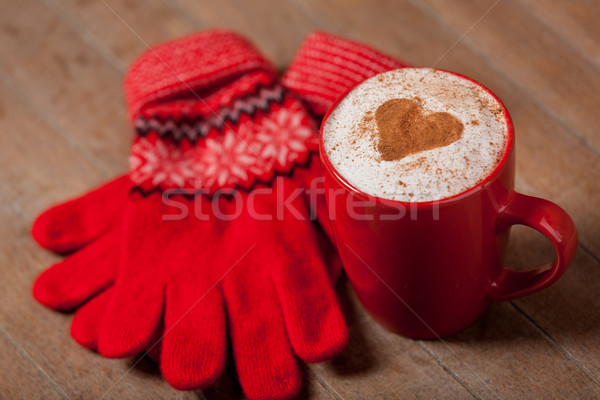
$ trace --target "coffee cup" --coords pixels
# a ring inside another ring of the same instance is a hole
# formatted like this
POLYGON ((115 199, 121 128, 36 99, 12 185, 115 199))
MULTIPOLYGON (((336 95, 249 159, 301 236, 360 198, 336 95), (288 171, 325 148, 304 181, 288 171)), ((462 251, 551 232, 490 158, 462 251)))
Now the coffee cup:
POLYGON ((469 78, 452 72, 425 68, 408 68, 384 73, 360 83, 339 98, 327 113, 321 126, 320 153, 325 181, 325 194, 329 209, 334 237, 348 278, 360 302, 375 320, 391 331, 412 338, 438 338, 458 332, 473 323, 491 302, 519 298, 546 288, 562 276, 575 254, 578 234, 571 219, 557 204, 515 192, 515 150, 514 127, 506 107, 489 89, 469 78), (526 225, 542 233, 554 246, 556 257, 551 263, 523 271, 511 270, 504 263, 511 225, 526 225), (376 119, 378 112, 384 116, 411 119, 395 133, 417 135, 435 128, 438 120, 453 121, 454 139, 458 128, 453 117, 464 126, 457 140, 444 140, 408 150, 397 149, 384 156, 381 148, 383 117, 376 119), (433 170, 442 164, 450 170, 426 174, 414 164, 415 159, 424 159, 433 170), (391 115, 382 107, 391 100, 400 101, 407 109, 397 108, 391 115), (440 185, 435 179, 438 174, 443 177, 456 176, 456 185, 440 185), (358 138, 358 142, 340 150, 340 134, 344 144, 358 138), (416 178, 407 170, 411 164, 419 171, 416 178), (454 159, 455 153, 465 159, 464 165, 454 159), (425 124, 425 128, 413 128, 415 123, 425 124), (431 113, 439 113, 438 117, 426 118, 431 113), (475 170, 482 175, 472 179, 475 170), (476 170, 465 167, 476 163, 476 170), (375 155, 374 160, 367 160, 369 154, 375 155), (459 87, 459 96, 452 91, 459 87))

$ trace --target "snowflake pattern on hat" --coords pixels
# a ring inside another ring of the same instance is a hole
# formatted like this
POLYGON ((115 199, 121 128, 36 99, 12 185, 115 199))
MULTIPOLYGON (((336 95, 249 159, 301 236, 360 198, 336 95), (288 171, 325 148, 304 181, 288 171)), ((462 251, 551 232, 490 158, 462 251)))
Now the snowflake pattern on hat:
MULTIPOLYGON (((177 188, 203 191, 210 194, 220 189, 249 188, 258 180, 267 182, 277 173, 287 173, 296 165, 305 163, 311 151, 316 151, 318 144, 317 129, 298 100, 289 96, 284 96, 281 103, 270 103, 269 112, 259 111, 246 114, 246 118, 240 117, 238 121, 222 124, 222 130, 214 130, 204 138, 193 144, 185 141, 178 142, 172 139, 176 132, 169 136, 150 132, 136 138, 132 147, 130 162, 131 178, 138 187, 148 191, 158 188, 162 190, 177 188)), ((256 98, 249 98, 247 102, 257 102, 256 98)), ((253 107, 247 107, 251 112, 253 107)))
POLYGON ((185 151, 178 147, 172 146, 164 142, 159 140, 152 143, 147 139, 143 138, 133 144, 130 159, 131 178, 135 183, 149 181, 153 186, 172 187, 184 187, 189 177, 193 175, 194 158, 193 151, 189 150, 185 151))
POLYGON ((256 143, 261 157, 267 164, 267 169, 273 169, 284 172, 290 169, 293 163, 301 163, 305 161, 308 147, 316 147, 318 141, 315 129, 311 122, 306 116, 306 112, 301 107, 298 103, 294 103, 291 108, 281 108, 267 116, 263 120, 261 125, 257 128, 253 138, 256 143))

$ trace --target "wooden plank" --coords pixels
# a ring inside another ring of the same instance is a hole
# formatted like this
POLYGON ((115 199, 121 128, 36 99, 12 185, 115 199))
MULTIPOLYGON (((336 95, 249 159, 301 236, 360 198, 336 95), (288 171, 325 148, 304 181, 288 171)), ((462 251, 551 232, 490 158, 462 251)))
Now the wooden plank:
MULTIPOLYGON (((600 269, 597 261, 592 258, 584 251, 578 251, 568 273, 555 285, 537 294, 514 301, 515 306, 568 352, 568 356, 574 359, 583 366, 596 381, 600 383, 600 360, 598 356, 600 347, 600 299, 598 295, 598 283, 600 279, 600 269)), ((537 265, 542 261, 552 259, 554 255, 552 248, 543 236, 527 228, 513 230, 509 252, 509 265, 516 265, 521 269, 537 265)))
POLYGON ((321 29, 365 44, 394 56, 416 66, 425 66, 434 64, 448 49, 453 43, 453 39, 438 22, 429 18, 409 1, 395 1, 375 0, 371 2, 366 2, 358 0, 349 0, 345 2, 338 0, 307 0, 297 3, 298 11, 307 14, 307 18, 316 22, 316 29, 321 29))
POLYGON ((66 393, 52 381, 47 377, 45 371, 25 354, 13 337, 8 336, 4 328, 0 325, 0 347, 3 349, 0 352, 0 384, 0 398, 7 399, 11 399, 26 398, 31 399, 35 398, 54 399, 67 399, 66 393))
POLYGON ((479 1, 448 2, 437 0, 421 0, 433 9, 440 19, 445 19, 459 35, 472 28, 469 34, 463 39, 464 43, 471 43, 477 50, 529 92, 558 119, 571 127, 569 132, 582 138, 596 153, 600 153, 600 137, 597 133, 597 128, 600 124, 600 115, 597 111, 600 107, 600 71, 596 65, 571 46, 569 42, 535 17, 534 12, 523 7, 515 0, 506 0, 499 2, 477 25, 473 25, 495 2, 495 0, 479 1))
POLYGON ((1 107, 8 118, 0 118, 0 129, 3 133, 0 145, 0 179, 3 183, 0 193, 0 200, 5 206, 0 209, 0 237, 7 239, 0 242, 0 264, 3 268, 3 277, 0 281, 0 324, 70 397, 100 398, 110 387, 109 398, 190 398, 198 396, 192 393, 178 393, 172 390, 156 371, 145 372, 137 367, 129 370, 133 363, 106 359, 76 344, 70 337, 69 331, 70 315, 49 310, 36 302, 31 295, 31 286, 35 276, 58 258, 39 248, 30 237, 29 230, 32 217, 50 199, 63 199, 73 189, 79 191, 103 174, 64 140, 50 130, 40 118, 10 90, 0 84, 1 107))
POLYGON ((583 56, 588 58, 597 64, 600 64, 600 8, 596 0, 561 1, 545 0, 521 0, 531 11, 531 13, 542 20, 552 29, 569 41, 570 45, 580 51, 583 56))
POLYGON ((222 27, 233 29, 245 35, 251 40, 281 69, 288 64, 302 40, 313 28, 311 21, 285 2, 274 0, 267 0, 251 2, 240 0, 232 0, 225 2, 174 0, 173 3, 183 12, 191 16, 205 28, 222 27))
POLYGON ((447 399, 465 399, 474 397, 465 386, 431 357, 416 341, 393 334, 383 329, 368 316, 345 279, 340 285, 339 295, 350 330, 350 343, 347 349, 338 357, 328 362, 311 366, 318 379, 323 381, 335 391, 339 397, 347 400, 354 399, 405 399, 414 398, 447 399))
POLYGON ((80 32, 94 48, 104 55, 108 61, 116 60, 115 64, 122 73, 134 59, 147 49, 146 45, 152 45, 188 34, 200 29, 200 25, 184 18, 167 3, 159 0, 148 0, 143 2, 127 1, 100 1, 86 2, 70 0, 43 0, 53 12, 74 30, 80 32))
POLYGON ((51 205, 77 195, 106 180, 108 176, 105 172, 89 161, 79 149, 73 148, 61 135, 47 127, 44 121, 11 90, 5 85, 0 85, 0 106, 7 117, 0 119, 0 128, 2 132, 0 136, 0 178, 3 183, 0 187, 0 192, 18 208, 13 211, 32 217, 51 205))
POLYGON ((65 21, 97 42, 96 47, 102 52, 102 48, 108 49, 107 60, 116 58, 119 65, 126 66, 146 48, 139 39, 149 44, 153 44, 169 39, 180 37, 195 30, 215 28, 228 28, 246 35, 271 59, 280 67, 286 65, 291 59, 297 47, 310 30, 307 20, 292 8, 286 6, 275 0, 266 0, 252 3, 236 0, 224 2, 193 2, 182 0, 171 1, 166 3, 154 0, 140 4, 118 1, 107 2, 108 6, 100 2, 78 2, 71 0, 43 0, 65 21), (268 16, 272 16, 267 23, 256 23, 268 16), (157 24, 157 18, 164 19, 164 23, 157 24), (284 40, 272 40, 275 36, 284 40))
MULTIPOLYGON (((580 369, 578 364, 570 362, 561 349, 548 343, 544 335, 509 303, 498 303, 492 305, 478 322, 464 331, 442 340, 418 341, 421 346, 430 352, 441 366, 450 370, 463 385, 471 391, 475 397, 488 398, 587 398, 600 395, 600 388, 580 369)), ((405 349, 416 342, 385 331, 366 315, 354 296, 350 295, 354 315, 349 318, 351 330, 357 336, 343 357, 323 367, 319 375, 331 383, 343 378, 336 389, 343 398, 372 398, 389 397, 394 392, 398 398, 436 398, 441 397, 458 398, 436 372, 432 360, 425 360, 412 352, 404 353, 405 349), (402 382, 399 388, 385 389, 390 378, 382 371, 389 367, 397 374, 393 380, 402 382), (434 378, 430 382, 410 376, 423 368, 434 378), (444 388, 440 393, 435 389, 444 388), (357 388, 364 388, 357 392, 357 388)))
POLYGON ((0 47, 8 56, 2 58, 1 67, 31 100, 37 110, 57 128, 57 133, 61 134, 97 165, 113 173, 126 168, 127 152, 132 130, 127 121, 121 87, 122 73, 104 61, 100 55, 85 43, 80 33, 73 32, 47 9, 33 0, 3 3, 3 11, 0 16, 0 47))
POLYGON ((440 341, 431 341, 423 342, 424 346, 432 351, 446 366, 452 370, 483 398, 554 398, 561 399, 584 398, 595 398, 600 396, 600 387, 576 364, 567 359, 561 349, 548 344, 544 335, 520 313, 516 312, 510 302, 494 303, 475 324, 464 331, 440 341))

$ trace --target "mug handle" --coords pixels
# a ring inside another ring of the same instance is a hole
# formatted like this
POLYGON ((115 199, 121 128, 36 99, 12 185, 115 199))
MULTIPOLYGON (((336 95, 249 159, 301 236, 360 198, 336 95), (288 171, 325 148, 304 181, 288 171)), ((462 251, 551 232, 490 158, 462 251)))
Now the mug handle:
POLYGON ((559 279, 566 270, 575 253, 577 246, 577 232, 572 220, 565 211, 555 204, 546 200, 513 192, 506 205, 499 210, 496 226, 498 232, 503 232, 512 225, 519 224, 528 226, 538 231, 550 240, 555 250, 556 258, 553 263, 549 263, 536 268, 525 271, 515 271, 504 267, 501 273, 492 280, 488 295, 491 300, 496 301, 515 299, 541 290, 549 286, 559 279))

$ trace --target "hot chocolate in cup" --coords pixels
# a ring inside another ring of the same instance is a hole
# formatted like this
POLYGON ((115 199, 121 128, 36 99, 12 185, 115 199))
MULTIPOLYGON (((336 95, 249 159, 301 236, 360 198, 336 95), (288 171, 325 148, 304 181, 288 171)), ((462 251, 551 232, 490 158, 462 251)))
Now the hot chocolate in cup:
POLYGON ((359 190, 374 196, 402 201, 430 201, 448 198, 474 187, 493 171, 506 149, 508 129, 502 105, 491 93, 473 81, 465 79, 450 72, 428 68, 404 68, 383 73, 366 80, 349 92, 330 114, 323 127, 324 149, 332 165, 346 180, 359 190))

